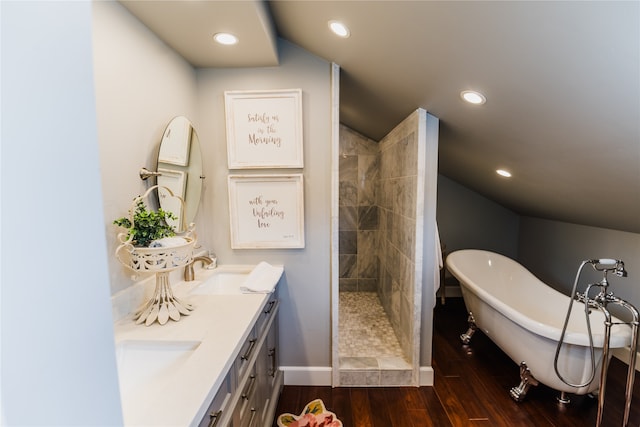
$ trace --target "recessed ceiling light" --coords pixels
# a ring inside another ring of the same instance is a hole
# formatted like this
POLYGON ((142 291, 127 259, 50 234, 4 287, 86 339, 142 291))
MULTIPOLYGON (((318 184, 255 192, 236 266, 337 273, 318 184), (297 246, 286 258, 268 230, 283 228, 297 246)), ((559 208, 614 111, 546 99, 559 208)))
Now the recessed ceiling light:
POLYGON ((461 95, 462 99, 469 103, 477 105, 481 105, 485 103, 486 103, 486 99, 484 95, 478 92, 470 90, 464 90, 466 91, 462 91, 460 95, 461 95))
POLYGON ((508 178, 512 176, 513 175, 509 172, 503 169, 497 169, 496 172, 499 175, 508 178))
POLYGON ((340 37, 346 38, 350 36, 350 32, 346 25, 338 21, 332 20, 328 22, 328 25, 332 32, 340 37))
POLYGON ((233 45, 238 43, 238 38, 234 35, 230 33, 220 32, 221 33, 216 33, 213 37, 216 42, 220 44, 227 45, 233 45))

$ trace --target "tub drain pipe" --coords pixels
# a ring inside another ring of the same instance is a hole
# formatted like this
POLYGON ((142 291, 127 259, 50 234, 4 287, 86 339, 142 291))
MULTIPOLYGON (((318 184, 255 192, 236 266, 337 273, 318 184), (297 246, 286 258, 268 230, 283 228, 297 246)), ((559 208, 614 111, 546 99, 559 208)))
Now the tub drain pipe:
POLYGON ((602 359, 602 365, 600 375, 600 388, 598 398, 598 407, 596 427, 600 427, 602 422, 609 357, 611 328, 614 323, 611 319, 611 314, 607 308, 608 304, 616 304, 628 310, 633 318, 632 322, 620 322, 614 324, 628 324, 631 328, 630 359, 625 388, 625 406, 623 422, 623 426, 627 426, 629 418, 634 383, 638 338, 638 331, 640 314, 634 306, 626 301, 619 298, 608 292, 607 272, 612 272, 621 277, 627 277, 623 261, 610 259, 584 260, 578 270, 570 298, 569 306, 554 359, 554 369, 559 378, 567 385, 579 388, 589 385, 595 377, 595 358, 593 340, 589 316, 589 309, 593 308, 601 310, 605 317, 605 328, 602 359), (573 384, 567 381, 560 373, 558 367, 558 359, 568 324, 574 299, 584 303, 590 351, 592 371, 589 380, 583 384, 573 384), (594 269, 603 272, 603 278, 600 283, 589 284, 583 293, 576 292, 579 279, 582 270, 586 264, 591 264, 594 269), (600 287, 600 292, 593 299, 588 296, 592 287, 600 287))

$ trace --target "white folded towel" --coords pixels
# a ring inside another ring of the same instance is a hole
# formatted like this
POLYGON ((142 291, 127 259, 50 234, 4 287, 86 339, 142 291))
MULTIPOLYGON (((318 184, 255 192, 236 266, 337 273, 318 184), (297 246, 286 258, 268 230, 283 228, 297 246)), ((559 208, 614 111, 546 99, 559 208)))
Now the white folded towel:
POLYGON ((244 282, 240 287, 241 292, 246 293, 269 293, 273 292, 283 272, 283 267, 275 267, 265 262, 260 262, 247 277, 244 282))
POLYGON ((151 242, 149 246, 151 248, 157 248, 161 247, 166 248, 184 245, 188 241, 182 237, 166 237, 164 238, 158 239, 151 242))

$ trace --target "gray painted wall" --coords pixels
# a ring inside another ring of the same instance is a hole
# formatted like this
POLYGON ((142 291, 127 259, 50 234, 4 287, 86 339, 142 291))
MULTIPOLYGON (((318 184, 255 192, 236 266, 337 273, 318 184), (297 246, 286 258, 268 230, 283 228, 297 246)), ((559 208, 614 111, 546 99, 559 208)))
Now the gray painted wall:
POLYGON ((438 175, 437 220, 441 242, 446 245, 447 253, 459 249, 484 249, 493 251, 515 259, 517 255, 518 245, 519 215, 442 175, 438 175))
MULTIPOLYGON (((577 270, 581 262, 586 259, 601 258, 623 259, 628 273, 628 278, 609 277, 610 289, 617 296, 626 300, 640 308, 640 234, 573 224, 529 217, 521 217, 521 223, 519 241, 519 261, 543 281, 567 294, 571 291, 577 270)), ((601 275, 588 268, 581 277, 579 290, 583 290, 584 285, 599 279, 601 275)))

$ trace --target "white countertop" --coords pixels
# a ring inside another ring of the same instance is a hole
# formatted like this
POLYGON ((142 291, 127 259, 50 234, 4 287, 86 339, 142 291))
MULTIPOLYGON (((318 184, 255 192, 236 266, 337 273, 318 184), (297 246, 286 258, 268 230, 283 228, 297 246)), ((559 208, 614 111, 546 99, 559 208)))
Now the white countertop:
MULTIPOLYGON (((213 270, 198 270, 194 282, 182 282, 174 284, 174 295, 194 305, 195 309, 190 315, 181 317, 178 322, 170 321, 162 326, 157 323, 148 326, 136 325, 131 315, 115 323, 115 333, 116 347, 119 343, 135 341, 201 342, 178 368, 161 378, 155 378, 141 389, 121 390, 121 394, 124 422, 125 426, 182 426, 197 425, 205 414, 211 400, 222 383, 231 366, 268 299, 269 294, 207 295, 187 295, 190 291, 207 277, 228 270, 225 265, 213 270)), ((236 270, 242 268, 250 273, 252 266, 231 266, 236 270)))

